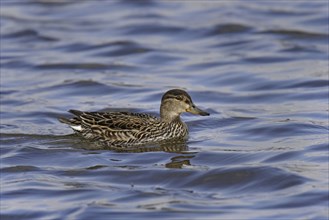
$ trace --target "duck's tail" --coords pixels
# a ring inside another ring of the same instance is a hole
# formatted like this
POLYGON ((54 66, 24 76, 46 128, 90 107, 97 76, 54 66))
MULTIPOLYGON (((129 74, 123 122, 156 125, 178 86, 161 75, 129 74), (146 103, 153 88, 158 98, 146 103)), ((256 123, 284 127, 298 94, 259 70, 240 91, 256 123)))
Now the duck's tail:
POLYGON ((58 118, 58 119, 61 123, 68 124, 73 130, 77 131, 81 131, 82 127, 81 126, 81 120, 79 116, 84 113, 82 111, 74 110, 70 110, 68 111, 76 116, 76 117, 70 119, 62 117, 58 118))

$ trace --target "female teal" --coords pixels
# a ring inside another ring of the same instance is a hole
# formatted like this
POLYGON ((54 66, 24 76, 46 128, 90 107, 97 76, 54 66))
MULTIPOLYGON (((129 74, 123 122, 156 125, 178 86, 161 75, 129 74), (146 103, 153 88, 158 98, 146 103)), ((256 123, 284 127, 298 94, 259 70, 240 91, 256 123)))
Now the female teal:
POLYGON ((77 133, 81 135, 88 140, 95 141, 109 147, 126 147, 144 145, 152 143, 156 143, 168 140, 178 140, 187 139, 188 135, 188 129, 185 123, 180 118, 181 113, 187 112, 203 116, 207 116, 210 114, 195 106, 189 94, 182 90, 178 89, 174 89, 168 91, 163 95, 160 108, 160 118, 155 117, 144 113, 118 112, 84 112, 76 110, 69 110, 69 112, 75 115, 72 119, 60 118, 59 121, 68 125, 77 133))

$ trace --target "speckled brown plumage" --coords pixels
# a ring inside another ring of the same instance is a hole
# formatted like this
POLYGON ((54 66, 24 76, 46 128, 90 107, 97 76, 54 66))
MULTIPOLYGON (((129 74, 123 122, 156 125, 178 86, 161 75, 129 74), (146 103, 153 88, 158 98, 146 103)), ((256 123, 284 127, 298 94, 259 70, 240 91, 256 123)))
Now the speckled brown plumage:
POLYGON ((60 122, 70 125, 73 130, 89 140, 96 141, 106 146, 121 147, 126 147, 159 142, 166 140, 179 139, 186 139, 188 135, 188 129, 185 123, 181 121, 180 116, 181 112, 190 112, 194 114, 205 115, 209 115, 209 114, 201 110, 194 105, 190 97, 185 91, 176 89, 166 92, 162 99, 160 110, 160 118, 155 117, 148 114, 124 112, 84 112, 76 110, 70 110, 68 111, 76 116, 71 119, 59 118, 60 122))

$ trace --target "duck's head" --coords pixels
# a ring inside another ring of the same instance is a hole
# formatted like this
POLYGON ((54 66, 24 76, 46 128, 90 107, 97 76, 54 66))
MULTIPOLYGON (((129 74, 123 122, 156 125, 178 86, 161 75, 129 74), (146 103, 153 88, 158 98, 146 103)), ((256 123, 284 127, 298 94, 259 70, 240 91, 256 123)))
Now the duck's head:
POLYGON ((179 119, 180 114, 186 112, 187 112, 194 114, 203 116, 207 116, 210 114, 206 112, 195 106, 189 94, 183 90, 177 89, 167 91, 162 98, 160 110, 161 120, 169 122, 179 119))

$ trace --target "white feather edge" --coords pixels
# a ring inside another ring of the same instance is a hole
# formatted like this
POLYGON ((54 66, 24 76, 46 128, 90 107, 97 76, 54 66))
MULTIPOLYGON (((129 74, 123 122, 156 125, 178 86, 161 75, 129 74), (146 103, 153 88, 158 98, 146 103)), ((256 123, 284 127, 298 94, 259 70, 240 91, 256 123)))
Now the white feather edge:
POLYGON ((79 131, 83 130, 82 129, 81 125, 77 125, 75 126, 69 126, 74 130, 79 131))

